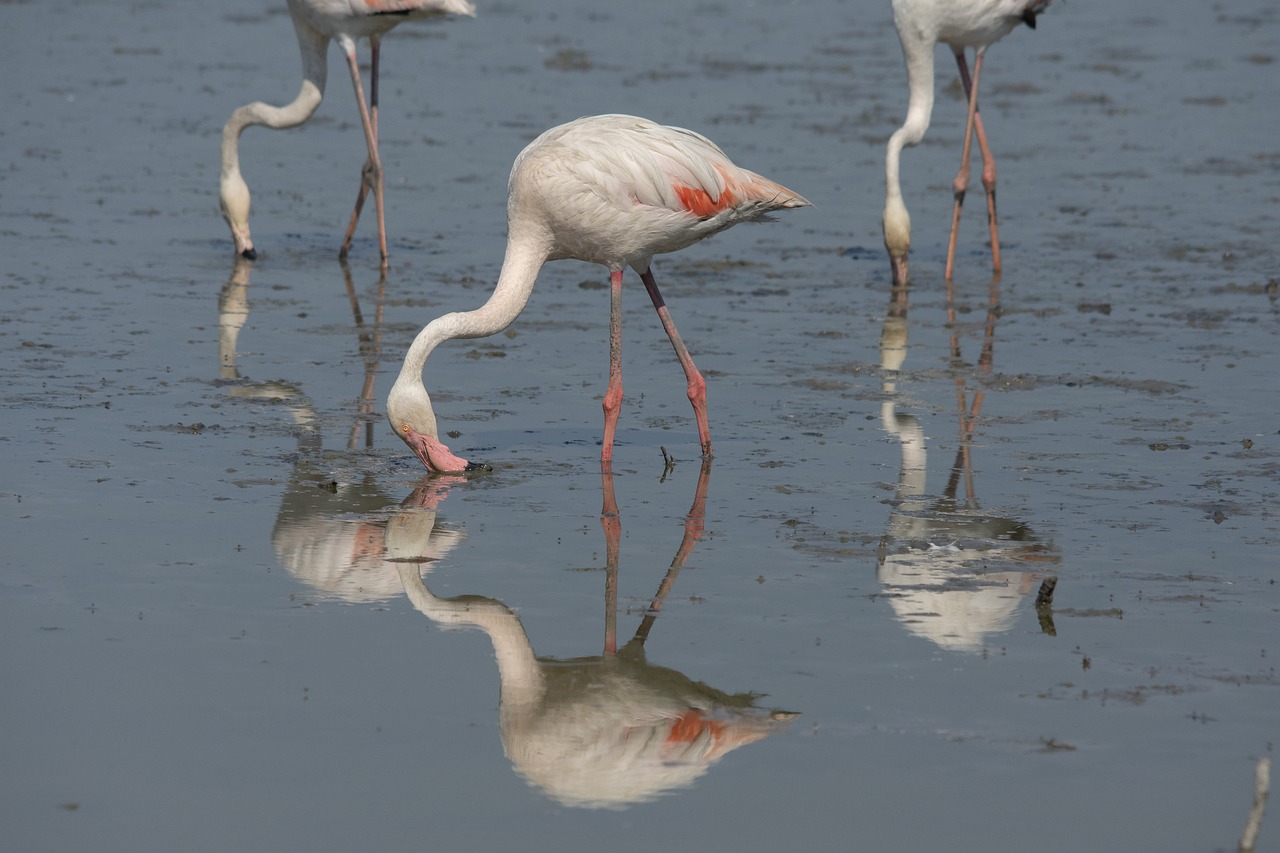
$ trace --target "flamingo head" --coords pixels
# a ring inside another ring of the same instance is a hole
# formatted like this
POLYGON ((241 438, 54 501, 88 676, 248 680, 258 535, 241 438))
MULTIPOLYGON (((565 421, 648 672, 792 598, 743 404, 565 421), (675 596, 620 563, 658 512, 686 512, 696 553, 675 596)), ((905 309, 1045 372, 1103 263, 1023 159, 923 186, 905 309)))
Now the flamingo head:
POLYGON ((387 413, 392 429, 408 446, 429 471, 441 473, 451 473, 480 470, 486 470, 488 466, 470 462, 454 454, 439 440, 436 420, 429 396, 421 382, 411 377, 407 380, 402 376, 392 388, 387 401, 387 413))
POLYGON ((249 260, 256 259, 256 254, 249 228, 249 216, 251 200, 249 189, 237 170, 223 174, 220 185, 221 210, 224 218, 230 227, 235 245, 236 254, 249 260))
POLYGON ((910 240, 910 218, 905 206, 899 196, 890 195, 886 200, 883 218, 883 226, 884 242, 890 258, 893 272, 893 284, 898 285, 906 285, 908 278, 908 260, 910 240))

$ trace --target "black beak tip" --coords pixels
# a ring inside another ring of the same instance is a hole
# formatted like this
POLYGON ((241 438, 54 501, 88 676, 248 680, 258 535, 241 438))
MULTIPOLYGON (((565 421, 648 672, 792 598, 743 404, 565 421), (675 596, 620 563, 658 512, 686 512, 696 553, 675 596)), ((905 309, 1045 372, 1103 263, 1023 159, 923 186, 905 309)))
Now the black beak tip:
POLYGON ((1027 26, 1032 29, 1036 29, 1036 13, 1029 8, 1023 11, 1022 19, 1027 26))
POLYGON ((256 260, 257 256, 256 250, 253 248, 249 248, 244 250, 241 254, 242 257, 249 260, 256 260))

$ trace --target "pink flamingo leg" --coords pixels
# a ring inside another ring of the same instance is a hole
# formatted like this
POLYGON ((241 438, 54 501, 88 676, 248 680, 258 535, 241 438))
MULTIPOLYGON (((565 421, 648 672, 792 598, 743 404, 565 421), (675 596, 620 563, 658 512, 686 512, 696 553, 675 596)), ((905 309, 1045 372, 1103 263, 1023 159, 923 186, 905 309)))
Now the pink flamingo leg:
POLYGON ((609 353, 610 357, 609 380, 603 403, 605 422, 601 456, 602 465, 609 465, 612 460, 614 438, 623 396, 623 389, 621 371, 621 299, 623 270, 618 270, 610 272, 611 294, 610 333, 609 353))
POLYGON ((378 224, 379 247, 381 259, 384 263, 388 257, 385 223, 384 190, 385 182, 379 152, 377 126, 378 92, 378 74, 380 55, 380 40, 371 38, 371 102, 366 104, 354 43, 346 52, 347 60, 360 113, 369 154, 368 159, 362 171, 361 186, 351 220, 339 254, 340 258, 346 259, 367 192, 371 189, 373 193, 378 224))
POLYGON ((994 157, 988 145, 984 127, 978 108, 978 94, 980 73, 985 54, 980 50, 975 57, 973 76, 971 80, 963 51, 956 51, 955 55, 963 87, 968 99, 968 111, 961 166, 953 185, 955 200, 944 279, 950 280, 953 274, 960 216, 969 178, 972 137, 976 134, 983 162, 982 178, 986 194, 990 236, 994 271, 998 273, 1001 269, 996 204, 996 182, 997 172, 994 157))
POLYGON ((997 169, 994 157, 988 145, 983 122, 976 105, 976 93, 980 68, 985 54, 980 53, 975 60, 973 87, 974 91, 974 128, 983 161, 982 181, 986 192, 990 237, 993 260, 993 271, 998 274, 1001 270, 1001 266, 996 207, 996 189, 997 169))
POLYGON ((617 653, 618 566, 621 529, 620 512, 615 496, 611 466, 605 465, 602 469, 602 481, 603 503, 601 513, 601 523, 606 537, 606 562, 605 629, 604 654, 609 657, 617 653))
POLYGON ((702 375, 698 370, 682 341, 650 270, 642 271, 641 276, 664 328, 683 368, 688 382, 688 397, 694 409, 703 458, 712 458, 712 451, 706 407, 706 384, 702 375))
MULTIPOLYGON (((339 254, 340 259, 346 259, 371 184, 372 172, 370 163, 367 159, 362 169, 360 186, 350 221, 339 254)), ((371 64, 373 71, 371 79, 371 94, 370 119, 375 140, 378 134, 378 91, 376 70, 378 66, 380 45, 378 39, 371 39, 371 64)))

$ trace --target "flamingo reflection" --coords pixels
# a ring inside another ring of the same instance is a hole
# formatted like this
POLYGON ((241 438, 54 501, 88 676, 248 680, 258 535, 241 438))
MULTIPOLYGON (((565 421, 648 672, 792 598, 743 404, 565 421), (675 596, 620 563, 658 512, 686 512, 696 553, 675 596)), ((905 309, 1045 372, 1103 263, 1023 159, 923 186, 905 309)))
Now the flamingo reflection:
MULTIPOLYGON (((242 377, 237 363, 239 337, 250 313, 248 294, 253 264, 245 258, 237 257, 230 276, 219 294, 219 384, 227 389, 230 396, 246 399, 279 400, 286 402, 300 432, 301 450, 316 450, 320 448, 316 413, 312 404, 296 383, 280 380, 254 381, 242 377)), ((364 367, 362 386, 355 404, 356 414, 347 442, 347 450, 357 450, 363 433, 365 449, 373 447, 374 403, 376 374, 381 354, 383 315, 386 291, 386 270, 382 268, 375 290, 372 325, 367 321, 348 264, 340 263, 357 333, 359 351, 364 367)))
MULTIPOLYGON (((895 284, 881 336, 881 365, 885 374, 881 412, 882 428, 897 439, 902 449, 902 462, 892 510, 878 553, 878 577, 899 620, 912 633, 951 651, 981 652, 990 636, 1010 630, 1017 616, 1017 609, 1040 581, 1035 607, 1043 632, 1053 635, 1052 596, 1057 578, 1017 568, 1026 563, 1053 565, 1061 560, 1050 543, 1041 542, 1031 527, 1022 521, 983 512, 978 501, 972 462, 972 441, 986 392, 980 385, 970 393, 967 368, 962 358, 953 286, 947 282, 947 307, 960 433, 958 447, 947 483, 940 496, 926 491, 927 453, 924 430, 916 416, 896 410, 897 388, 893 379, 905 360, 907 349, 908 286, 895 284)), ((989 375, 993 364, 995 326, 999 313, 999 275, 991 280, 978 372, 989 375)))
MULTIPOLYGON (((297 466, 285 490, 272 534, 272 543, 281 564, 295 577, 307 584, 314 598, 355 603, 375 603, 397 598, 404 590, 396 562, 387 551, 387 530, 390 520, 401 517, 395 502, 371 476, 341 485, 304 463, 297 466)), ((435 478, 414 491, 400 506, 417 510, 432 509, 431 524, 417 542, 418 558, 425 562, 441 559, 466 538, 466 531, 435 523, 434 509, 458 478, 435 478)), ((423 516, 411 516, 414 521, 426 521, 423 516)))
MULTIPOLYGON (((298 384, 279 380, 257 381, 242 377, 237 361, 239 337, 248 320, 252 262, 237 256, 231 275, 219 295, 219 383, 233 398, 276 402, 285 406, 294 422, 299 452, 283 494, 272 535, 273 546, 282 565, 316 592, 317 597, 357 603, 389 600, 400 595, 402 588, 396 569, 383 559, 385 510, 396 503, 363 465, 335 476, 335 458, 322 458, 321 420, 314 405, 298 384)), ((354 403, 354 416, 345 440, 348 452, 373 447, 375 380, 381 349, 386 273, 383 269, 376 284, 371 318, 367 317, 347 263, 341 265, 364 368, 360 392, 354 403)), ((440 530, 432 544, 444 553, 466 535, 460 531, 440 530)))
POLYGON ((300 405, 291 412, 299 426, 308 429, 314 425, 314 415, 297 385, 286 381, 269 381, 255 382, 246 380, 241 376, 237 362, 239 336, 247 321, 250 309, 248 295, 253 265, 249 260, 237 256, 230 276, 220 291, 218 304, 219 318, 219 385, 226 388, 231 396, 246 399, 275 399, 300 401, 300 405))
POLYGON ((606 608, 604 650, 602 655, 562 660, 538 657, 519 618, 503 602, 474 594, 442 599, 432 593, 422 577, 422 564, 433 559, 434 505, 408 503, 386 524, 387 556, 397 564, 405 590, 414 607, 436 623, 477 627, 484 631, 493 645, 500 679, 500 729, 505 751, 518 775, 562 804, 588 808, 621 808, 691 785, 729 752, 778 732, 796 713, 756 708, 757 693, 726 693, 671 669, 648 663, 644 646, 665 600, 703 529, 710 462, 702 468, 680 546, 634 635, 618 649, 616 640, 618 565, 621 525, 611 472, 602 474, 604 499, 601 521, 606 540, 606 608))

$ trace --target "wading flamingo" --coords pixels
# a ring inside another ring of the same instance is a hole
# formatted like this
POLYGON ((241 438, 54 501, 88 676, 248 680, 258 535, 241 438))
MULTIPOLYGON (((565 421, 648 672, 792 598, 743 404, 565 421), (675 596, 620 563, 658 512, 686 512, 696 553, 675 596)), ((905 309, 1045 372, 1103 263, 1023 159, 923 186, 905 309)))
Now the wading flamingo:
POLYGON ((808 206, 809 202, 790 190, 736 165, 713 143, 697 133, 625 115, 585 117, 546 131, 518 154, 509 181, 507 249, 498 282, 488 301, 477 310, 443 315, 430 322, 412 342, 386 404, 391 427, 429 469, 446 473, 478 467, 451 453, 438 438, 436 419, 421 376, 427 358, 438 344, 450 339, 487 337, 504 329, 523 311, 542 265, 549 260, 576 259, 602 264, 609 269, 611 288, 609 381, 603 402, 605 421, 601 461, 609 463, 623 395, 621 376, 621 288, 624 267, 630 266, 640 274, 686 375, 688 396, 694 408, 703 457, 712 456, 705 402, 705 382, 682 342, 649 268, 654 254, 676 251, 733 225, 781 209, 808 206))
POLYGON ((264 125, 273 129, 291 128, 305 123, 320 105, 324 95, 327 72, 327 47, 330 40, 336 40, 344 53, 352 79, 368 151, 355 206, 339 255, 346 257, 367 193, 373 191, 378 227, 379 246, 383 262, 388 258, 383 197, 384 179, 378 147, 378 107, 380 40, 390 29, 407 20, 441 16, 448 14, 475 16, 472 0, 288 0, 288 7, 296 31, 303 67, 303 82, 298 96, 287 106, 277 108, 258 101, 235 109, 222 133, 220 193, 222 213, 231 228, 237 254, 249 259, 257 258, 249 227, 250 194, 239 168, 238 137, 250 125, 264 125), (371 46, 371 96, 366 104, 356 53, 356 41, 367 37, 371 46))
POLYGON ((908 258, 910 239, 910 219, 901 195, 899 164, 902 148, 920 143, 929 125, 934 98, 934 49, 939 41, 951 47, 969 105, 961 164, 953 185, 954 205, 945 272, 947 281, 952 277, 961 207, 968 184, 971 144, 975 131, 983 160, 982 180, 986 190, 993 268, 997 273, 1001 269, 995 195, 996 169, 977 107, 980 74, 986 49, 1021 24, 1035 28, 1037 15, 1049 5, 1050 0, 892 0, 894 19, 905 59, 909 88, 908 114, 904 123, 888 140, 886 159, 886 197, 883 218, 884 241, 891 260, 894 284, 905 284, 908 279, 908 258), (971 81, 965 54, 967 47, 976 51, 971 81))

